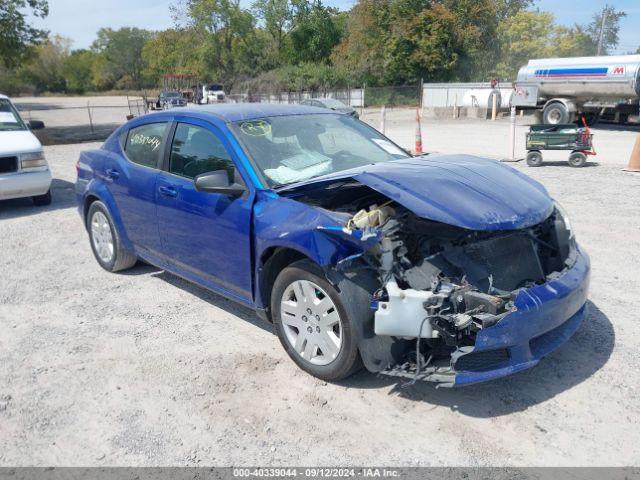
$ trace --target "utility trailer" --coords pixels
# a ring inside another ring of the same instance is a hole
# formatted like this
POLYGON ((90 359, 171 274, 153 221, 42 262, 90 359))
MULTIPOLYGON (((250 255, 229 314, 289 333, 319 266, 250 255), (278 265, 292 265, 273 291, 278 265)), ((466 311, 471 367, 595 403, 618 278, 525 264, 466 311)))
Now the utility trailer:
POLYGON ((568 161, 569 165, 573 167, 580 167, 584 166, 589 155, 597 155, 593 146, 593 136, 587 126, 580 128, 573 124, 542 124, 531 126, 526 138, 526 148, 528 152, 526 157, 526 161, 529 166, 534 167, 541 166, 543 162, 541 150, 564 150, 571 151, 568 161))
POLYGON ((640 74, 640 55, 611 56, 540 59, 530 60, 528 64, 519 70, 511 104, 522 110, 534 110, 542 112, 542 124, 568 124, 584 116, 589 124, 594 124, 604 115, 621 123, 630 122, 639 123, 640 74))

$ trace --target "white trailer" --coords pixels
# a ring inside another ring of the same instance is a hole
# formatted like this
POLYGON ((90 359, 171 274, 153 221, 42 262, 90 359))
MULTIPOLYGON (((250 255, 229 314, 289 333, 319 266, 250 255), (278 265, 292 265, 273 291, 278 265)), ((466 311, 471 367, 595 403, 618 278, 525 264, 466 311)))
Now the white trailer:
POLYGON ((640 89, 640 55, 613 56, 540 59, 532 60, 519 71, 512 99, 512 104, 522 109, 534 109, 542 111, 542 123, 559 124, 574 122, 580 115, 585 115, 592 124, 605 114, 613 115, 616 121, 638 121, 640 89))

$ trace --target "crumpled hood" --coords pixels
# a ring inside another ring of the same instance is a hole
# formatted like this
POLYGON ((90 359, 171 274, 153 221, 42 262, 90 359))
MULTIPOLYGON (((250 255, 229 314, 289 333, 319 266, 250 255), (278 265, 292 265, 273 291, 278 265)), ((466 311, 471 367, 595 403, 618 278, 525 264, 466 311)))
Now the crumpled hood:
POLYGON ((370 165, 326 176, 293 186, 297 190, 303 186, 351 178, 381 193, 407 208, 420 217, 468 229, 490 231, 520 229, 540 223, 550 215, 554 207, 553 201, 544 187, 539 183, 516 170, 497 161, 466 155, 450 155, 432 154, 427 156, 370 165))

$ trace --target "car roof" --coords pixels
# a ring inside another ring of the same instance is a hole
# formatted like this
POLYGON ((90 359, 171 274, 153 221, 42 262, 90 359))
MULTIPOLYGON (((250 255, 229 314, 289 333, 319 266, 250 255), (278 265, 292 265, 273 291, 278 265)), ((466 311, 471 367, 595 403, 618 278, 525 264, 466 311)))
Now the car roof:
POLYGON ((0 98, 3 99, 8 99, 10 98, 6 96, 1 93, 0 94, 0 98))
POLYGON ((222 104, 215 104, 187 107, 175 112, 181 114, 187 114, 192 113, 198 116, 206 116, 210 115, 228 122, 234 122, 244 120, 249 120, 268 117, 315 114, 335 114, 336 112, 322 108, 303 105, 281 104, 243 103, 231 104, 233 103, 226 103, 222 104))

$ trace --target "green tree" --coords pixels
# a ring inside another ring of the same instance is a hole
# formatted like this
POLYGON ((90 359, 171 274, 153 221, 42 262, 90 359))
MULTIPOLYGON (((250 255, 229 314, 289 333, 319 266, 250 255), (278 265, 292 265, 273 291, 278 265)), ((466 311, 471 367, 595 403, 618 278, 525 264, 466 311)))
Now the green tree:
POLYGON ((495 6, 498 20, 503 21, 514 16, 519 12, 526 10, 534 4, 535 0, 495 0, 495 6))
POLYGON ((544 58, 548 54, 554 23, 554 17, 551 13, 535 11, 521 11, 498 26, 498 41, 502 47, 500 60, 495 71, 499 77, 505 79, 514 79, 519 68, 527 63, 531 58, 544 58))
POLYGON ((29 52, 32 45, 40 43, 47 38, 47 31, 37 29, 28 23, 27 18, 28 13, 36 17, 45 18, 48 14, 48 0, 0 0, 0 63, 6 67, 11 68, 19 64, 29 52))
POLYGON ((586 28, 586 32, 590 37, 593 43, 600 46, 596 50, 596 54, 607 55, 608 51, 616 47, 619 42, 619 20, 627 15, 624 11, 618 11, 610 5, 606 5, 601 11, 594 14, 591 22, 586 28))
POLYGON ((19 75, 25 82, 34 86, 38 92, 62 92, 66 91, 65 66, 66 59, 68 59, 71 40, 60 36, 55 36, 46 42, 34 47, 34 57, 30 62, 19 69, 19 75))
POLYGON ((103 54, 97 54, 91 68, 91 84, 99 91, 104 91, 116 88, 118 82, 120 81, 121 77, 117 76, 114 71, 113 67, 105 57, 103 54))
POLYGON ((225 82, 231 81, 238 70, 234 53, 243 49, 250 51, 255 38, 254 25, 256 20, 251 13, 240 6, 240 0, 186 0, 185 12, 187 24, 193 28, 207 32, 206 51, 204 68, 219 80, 225 82))
POLYGON ((490 47, 495 41, 496 15, 495 2, 491 0, 361 0, 353 9, 347 24, 347 33, 345 39, 333 53, 334 62, 355 74, 359 80, 371 84, 391 84, 412 83, 420 80, 443 81, 455 79, 470 79, 481 75, 483 66, 491 63, 486 57, 494 57, 490 47))
POLYGON ((191 28, 169 29, 158 33, 149 41, 145 45, 142 51, 142 56, 145 66, 144 75, 150 83, 157 84, 161 75, 170 73, 183 74, 193 74, 201 77, 205 74, 203 59, 206 51, 204 33, 191 28))
POLYGON ((550 56, 564 57, 587 56, 591 56, 596 55, 597 47, 590 35, 586 31, 584 26, 576 25, 570 28, 559 26, 555 28, 555 36, 552 42, 550 56))
POLYGON ((94 67, 98 59, 98 54, 90 50, 82 49, 73 51, 65 60, 63 69, 66 82, 66 88, 68 92, 77 93, 84 93, 91 89, 96 88, 93 81, 93 75, 94 67))
POLYGON ((137 28, 125 27, 118 30, 114 30, 110 28, 103 28, 98 31, 97 37, 91 48, 102 55, 105 61, 102 66, 110 78, 115 79, 117 86, 126 88, 128 87, 139 88, 143 87, 143 79, 144 61, 142 57, 142 51, 146 43, 150 40, 152 35, 149 31, 137 28))
POLYGON ((347 22, 345 35, 342 41, 334 50, 332 54, 333 63, 351 72, 356 82, 361 82, 371 85, 378 85, 385 72, 385 57, 384 46, 387 35, 391 27, 389 7, 389 3, 384 0, 361 0, 352 8, 347 22))
POLYGON ((580 26, 575 26, 570 28, 556 25, 554 17, 551 13, 536 11, 521 11, 506 21, 501 23, 498 29, 498 41, 502 47, 500 60, 496 68, 497 75, 501 78, 511 80, 515 79, 519 68, 527 64, 530 59, 556 57, 586 56, 595 54, 595 46, 590 35, 580 26))
POLYGON ((289 33, 293 27, 294 17, 294 8, 290 0, 256 0, 252 6, 255 17, 262 21, 264 30, 267 33, 270 40, 268 43, 266 53, 269 58, 268 61, 269 66, 278 66, 283 60, 283 52, 285 49, 289 33))
POLYGON ((310 2, 306 0, 295 0, 293 4, 294 10, 294 26, 290 33, 291 41, 289 56, 292 63, 311 62, 326 62, 330 57, 332 50, 340 41, 343 34, 336 19, 339 13, 336 9, 325 7, 320 0, 314 0, 310 2))

